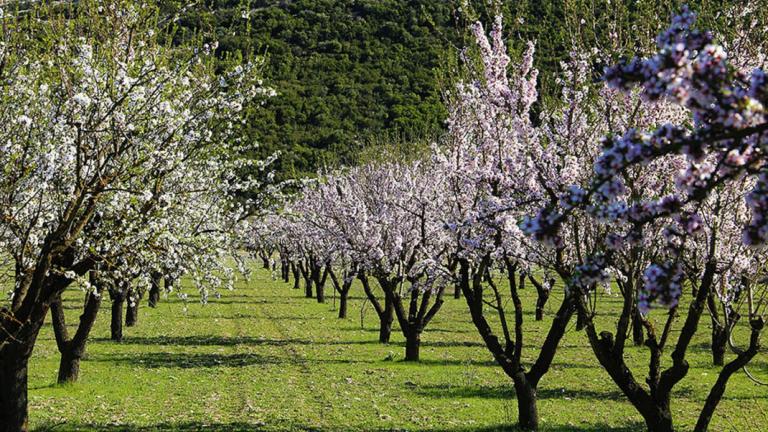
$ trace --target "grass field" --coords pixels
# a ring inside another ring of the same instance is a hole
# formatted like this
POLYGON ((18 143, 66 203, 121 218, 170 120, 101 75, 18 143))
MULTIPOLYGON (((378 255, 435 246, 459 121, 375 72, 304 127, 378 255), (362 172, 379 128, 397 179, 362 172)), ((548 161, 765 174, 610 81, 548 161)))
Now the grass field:
MULTIPOLYGON (((358 431, 380 430, 419 431, 483 431, 510 430, 517 417, 512 382, 496 367, 470 322, 464 301, 450 298, 423 335, 422 361, 417 364, 403 363, 403 337, 396 328, 388 347, 376 342, 378 331, 375 313, 368 304, 361 323, 362 291, 355 287, 348 320, 336 319, 331 297, 325 305, 303 297, 302 291, 272 280, 268 272, 259 269, 251 280, 204 306, 191 299, 187 312, 175 295, 163 300, 157 310, 142 306, 138 326, 126 329, 126 340, 120 344, 109 341, 109 306, 105 299, 77 384, 55 386, 58 354, 49 322, 42 330, 30 366, 30 419, 34 430, 174 431, 216 430, 235 431, 257 430, 358 431)), ((641 420, 594 359, 583 333, 569 330, 551 370, 540 385, 540 408, 542 431, 643 431, 641 420)), ((740 373, 734 377, 712 423, 711 431, 768 431, 768 388, 755 385, 740 373)), ((673 411, 680 430, 691 430, 697 412, 719 369, 711 367, 706 343, 709 330, 707 317, 688 357, 693 368, 674 394, 673 411)), ((537 341, 543 337, 544 326, 535 325, 528 315, 526 358, 532 359, 537 341)), ((82 293, 72 290, 66 301, 69 324, 74 325, 82 305, 82 293)), ((629 354, 636 376, 645 376, 645 351, 630 347, 629 354)), ((752 367, 757 376, 768 380, 768 356, 763 351, 752 367)), ((527 305, 531 305, 534 290, 526 289, 527 305)), ((607 307, 617 307, 616 299, 610 299, 607 307)), ((553 297, 550 312, 558 305, 553 297)))

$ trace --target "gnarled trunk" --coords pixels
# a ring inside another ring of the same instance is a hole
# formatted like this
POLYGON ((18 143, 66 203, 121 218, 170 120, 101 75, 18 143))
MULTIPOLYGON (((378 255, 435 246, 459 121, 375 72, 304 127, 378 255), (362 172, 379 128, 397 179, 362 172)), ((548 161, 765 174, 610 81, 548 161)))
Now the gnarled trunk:
POLYGON ((421 338, 422 329, 415 327, 407 332, 406 341, 406 346, 405 361, 419 361, 421 338))
POLYGON ((712 353, 713 365, 722 366, 725 364, 725 355, 728 336, 726 330, 716 322, 713 322, 712 329, 712 348, 711 346, 712 353))
POLYGON ((65 350, 61 355, 57 381, 59 384, 76 382, 79 379, 80 363, 81 358, 75 350, 65 350))
POLYGON ((0 349, 0 432, 24 432, 28 431, 27 391, 28 369, 29 354, 25 352, 26 348, 20 350, 15 343, 11 343, 4 349, 0 349))
POLYGON ((324 284, 318 283, 316 281, 315 285, 316 299, 318 303, 325 303, 324 286, 324 284))
POLYGON ((312 298, 313 296, 313 282, 311 278, 308 274, 304 277, 305 285, 305 297, 308 298, 312 298))
POLYGON ((151 277, 151 283, 149 292, 148 303, 149 307, 155 308, 160 300, 160 296, 161 282, 162 276, 158 273, 153 273, 151 277))
POLYGON ((534 431, 538 430, 539 418, 537 408, 537 389, 530 384, 529 380, 525 377, 525 373, 519 371, 513 378, 516 393, 516 397, 518 408, 518 425, 521 430, 525 430, 534 431))
POLYGON ((138 314, 141 297, 140 293, 136 292, 128 292, 126 308, 125 327, 132 327, 136 325, 138 321, 138 314))
POLYGON ((383 310, 381 314, 379 314, 380 323, 379 336, 379 342, 387 345, 390 341, 392 330, 392 326, 394 319, 394 307, 391 301, 385 298, 385 305, 383 310))
POLYGON ((671 413, 668 407, 666 409, 649 407, 646 408, 649 410, 650 414, 643 415, 648 430, 654 432, 674 432, 673 422, 671 413))
POLYGON ((292 262, 290 265, 294 280, 293 289, 300 289, 300 272, 297 265, 296 264, 292 262))
POLYGON ((719 375, 717 380, 710 390, 704 406, 701 411, 694 430, 696 432, 706 432, 709 426, 712 416, 726 389, 728 381, 733 374, 738 371, 749 363, 759 351, 760 345, 760 337, 765 325, 765 323, 761 317, 750 321, 751 330, 750 343, 747 349, 740 352, 736 358, 723 367, 719 375))
POLYGON ((283 259, 281 259, 281 277, 284 283, 289 283, 290 279, 290 273, 289 264, 287 260, 283 259))
POLYGON ((18 319, 7 309, 0 308, 0 328, 7 332, 0 332, 0 432, 28 432, 28 363, 41 327, 49 307, 43 303, 38 305, 29 313, 28 318, 22 322, 18 319))
POLYGON ((643 318, 638 309, 636 305, 632 308, 632 334, 633 344, 636 346, 642 346, 644 343, 644 339, 643 318))
POLYGON ((340 300, 338 316, 339 319, 343 319, 347 317, 348 303, 348 290, 343 290, 339 293, 340 295, 340 300))
POLYGON ((112 341, 121 342, 123 337, 123 311, 126 299, 124 295, 117 294, 112 298, 111 316, 110 331, 112 341))
POLYGON ((76 333, 70 339, 67 328, 60 295, 52 302, 50 307, 54 331, 58 349, 61 355, 58 377, 58 383, 76 382, 79 377, 80 361, 84 354, 88 337, 97 317, 100 306, 103 288, 102 282, 97 279, 93 270, 91 276, 91 283, 96 286, 96 291, 87 294, 84 310, 80 316, 76 333))

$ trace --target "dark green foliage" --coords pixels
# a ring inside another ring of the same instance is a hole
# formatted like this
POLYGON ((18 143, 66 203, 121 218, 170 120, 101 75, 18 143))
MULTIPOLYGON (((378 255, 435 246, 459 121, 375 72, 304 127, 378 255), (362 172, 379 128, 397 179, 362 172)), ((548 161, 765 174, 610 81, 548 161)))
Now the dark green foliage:
MULTIPOLYGON (((445 113, 441 95, 457 75, 457 55, 459 48, 470 42, 465 26, 476 18, 486 22, 500 10, 506 18, 506 30, 513 55, 521 50, 529 39, 537 42, 536 66, 540 69, 541 93, 547 98, 559 93, 555 79, 561 63, 574 46, 599 47, 623 54, 647 50, 655 36, 682 2, 597 0, 527 0, 500 2, 472 1, 470 7, 457 7, 462 2, 447 0, 209 0, 179 13, 181 29, 213 33, 219 42, 218 55, 223 59, 234 53, 266 54, 265 79, 279 94, 266 103, 267 109, 252 110, 247 129, 250 138, 261 143, 260 157, 279 150, 283 153, 277 165, 282 178, 296 177, 341 164, 350 164, 360 159, 357 155, 369 143, 382 141, 381 136, 433 136, 442 129, 445 113)), ((695 0, 687 2, 702 12, 702 19, 708 27, 731 28, 718 12, 738 2, 731 0, 695 0)), ((165 0, 167 11, 178 10, 178 2, 165 0)), ((596 78, 601 65, 596 65, 596 78)))

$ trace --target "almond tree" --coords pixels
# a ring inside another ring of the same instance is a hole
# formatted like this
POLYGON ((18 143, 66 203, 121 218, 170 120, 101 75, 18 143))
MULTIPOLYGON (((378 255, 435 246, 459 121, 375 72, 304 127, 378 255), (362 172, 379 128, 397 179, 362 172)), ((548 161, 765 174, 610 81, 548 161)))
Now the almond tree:
POLYGON ((445 190, 441 176, 434 176, 435 169, 430 162, 418 161, 400 165, 381 163, 359 171, 362 175, 355 180, 359 182, 360 200, 368 213, 367 228, 369 233, 356 248, 357 254, 365 254, 361 264, 367 273, 375 278, 392 306, 406 341, 405 361, 418 361, 421 342, 421 334, 443 304, 443 294, 448 281, 448 274, 445 265, 450 246, 444 228, 445 190))
POLYGON ((728 57, 711 33, 692 29, 696 16, 686 8, 673 20, 670 28, 657 37, 658 53, 648 58, 636 58, 606 69, 605 80, 611 87, 627 92, 638 89, 647 101, 667 100, 679 104, 691 113, 686 122, 667 123, 648 132, 634 129, 606 138, 603 151, 595 163, 593 179, 558 201, 554 199, 529 220, 525 230, 536 240, 550 245, 562 241, 561 230, 575 214, 585 214, 597 220, 606 220, 613 226, 605 237, 605 247, 593 253, 568 282, 571 289, 579 292, 577 308, 587 322, 586 331, 595 356, 645 420, 650 431, 672 431, 671 396, 673 388, 687 375, 689 366, 685 356, 713 291, 726 299, 746 298, 745 315, 749 323, 749 341, 721 370, 699 414, 695 430, 706 431, 730 377, 758 354, 766 307, 756 294, 763 263, 737 267, 744 279, 732 277, 723 264, 731 262, 744 252, 732 248, 734 234, 722 221, 739 218, 740 210, 731 197, 740 195, 751 214, 740 232, 744 245, 762 248, 766 239, 766 168, 764 155, 766 84, 765 74, 760 67, 745 75, 729 63, 728 57), (593 283, 608 277, 605 269, 621 261, 628 251, 650 240, 664 243, 643 271, 643 284, 637 288, 639 312, 649 315, 652 304, 670 309, 661 329, 646 324, 647 346, 651 353, 646 387, 636 380, 621 356, 620 333, 598 332, 593 323, 593 283), (627 195, 626 175, 639 166, 656 173, 660 164, 682 157, 684 168, 674 175, 661 174, 676 186, 663 195, 627 195), (671 355, 671 365, 663 369, 660 361, 685 290, 686 277, 693 280, 691 299, 671 355))
MULTIPOLYGON (((266 93, 258 84, 253 65, 248 64, 217 75, 211 53, 215 46, 168 48, 165 33, 146 25, 157 22, 156 11, 148 7, 138 8, 121 1, 101 2, 80 1, 66 16, 52 7, 36 7, 21 15, 2 14, 0 119, 16 126, 0 130, 0 161, 4 174, 1 182, 0 248, 12 261, 13 273, 3 275, 13 287, 10 305, 0 310, 0 430, 27 430, 27 364, 48 308, 69 285, 127 253, 152 255, 155 262, 179 258, 172 233, 181 236, 203 231, 211 235, 183 239, 198 246, 221 241, 220 226, 210 226, 202 219, 193 231, 174 229, 176 212, 165 211, 197 194, 213 198, 199 201, 199 206, 214 205, 214 212, 239 212, 244 208, 237 201, 217 193, 242 184, 230 175, 229 155, 236 157, 243 149, 237 138, 236 120, 245 102, 266 93)), ((204 256, 183 256, 204 296, 209 285, 225 284, 204 256)), ((190 209, 190 218, 201 215, 200 209, 190 209)))
MULTIPOLYGON (((521 59, 508 71, 510 60, 502 36, 501 17, 497 17, 489 38, 479 23, 472 28, 478 45, 477 61, 466 50, 464 56, 468 64, 470 81, 461 82, 448 98, 449 116, 449 144, 440 157, 450 184, 454 222, 449 225, 455 237, 459 266, 459 280, 474 322, 487 347, 515 385, 521 427, 532 430, 538 428, 537 387, 550 365, 577 305, 574 293, 566 289, 537 357, 528 370, 523 364, 524 328, 524 307, 519 292, 529 280, 536 288, 535 318, 543 320, 543 309, 558 279, 569 280, 582 262, 601 245, 606 228, 585 217, 574 217, 562 229, 562 237, 545 248, 527 238, 517 225, 525 213, 554 199, 576 193, 571 185, 582 183, 592 175, 592 164, 600 152, 599 138, 614 129, 635 125, 653 125, 681 117, 682 110, 662 104, 641 110, 636 95, 625 96, 615 91, 605 91, 597 98, 598 89, 592 84, 590 66, 601 54, 572 51, 570 61, 561 65, 563 73, 558 81, 562 86, 561 100, 542 105, 538 123, 533 121, 532 104, 537 101, 536 71, 533 67, 533 45, 529 44, 521 59), (506 275, 509 290, 506 296, 496 284, 491 271, 497 267, 506 275), (490 319, 495 315, 498 326, 490 319)), ((634 291, 621 285, 625 303, 621 322, 628 324, 630 318, 642 330, 634 291)), ((633 188, 659 188, 658 177, 636 173, 633 188)), ((634 256, 633 266, 638 261, 644 257, 634 256)), ((528 222, 523 222, 522 229, 528 229, 528 222)))

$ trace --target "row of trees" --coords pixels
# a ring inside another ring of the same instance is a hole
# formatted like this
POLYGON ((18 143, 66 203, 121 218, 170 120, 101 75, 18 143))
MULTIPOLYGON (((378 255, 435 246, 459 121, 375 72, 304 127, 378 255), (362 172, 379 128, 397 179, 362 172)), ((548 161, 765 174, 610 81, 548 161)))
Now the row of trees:
POLYGON ((272 253, 278 251, 284 280, 303 278, 307 296, 322 301, 328 276, 341 297, 340 317, 345 317, 350 284, 357 277, 380 320, 380 341, 387 343, 395 317, 406 340, 406 360, 418 360, 420 336, 443 303, 446 288, 462 294, 478 334, 515 386, 521 428, 538 429, 537 387, 550 368, 568 326, 574 319, 598 361, 653 431, 673 431, 672 390, 688 374, 687 352, 704 316, 710 316, 713 363, 722 367, 700 411, 696 431, 706 430, 730 377, 757 355, 765 310, 765 250, 751 246, 765 242, 765 180, 763 155, 765 78, 760 68, 748 73, 753 58, 737 49, 729 59, 710 33, 692 30, 693 14, 686 9, 657 40, 659 53, 647 60, 637 59, 607 70, 604 82, 595 83, 595 64, 610 63, 609 52, 575 50, 563 66, 561 99, 544 105, 538 98, 533 43, 513 65, 503 39, 500 16, 488 35, 480 23, 471 27, 477 43, 463 51, 467 77, 446 95, 449 132, 427 157, 405 162, 387 160, 325 174, 310 183, 279 213, 257 222, 251 245, 268 262, 272 253), (533 353, 523 354, 532 347, 524 309, 532 306, 539 321, 550 298, 559 301, 545 336, 533 353), (638 379, 624 359, 628 343, 648 351, 646 379, 638 379), (600 288, 619 290, 621 311, 608 310, 600 288), (528 281, 537 289, 536 305, 524 305, 519 292, 528 281), (615 329, 600 329, 594 318, 601 311, 612 315, 615 329), (671 350, 671 362, 662 359, 671 350))
POLYGON ((128 303, 127 323, 135 323, 137 303, 146 290, 151 304, 158 302, 161 279, 172 281, 186 273, 206 299, 209 290, 229 286, 234 276, 230 258, 237 263, 241 223, 263 203, 253 191, 268 192, 268 161, 258 162, 246 158, 252 144, 241 141, 241 115, 248 106, 256 107, 270 91, 261 85, 257 63, 234 57, 225 66, 211 55, 216 44, 200 35, 183 44, 172 44, 176 25, 150 5, 121 0, 109 1, 86 1, 31 5, 19 2, 0 8, 0 123, 0 197, 0 252, 2 285, 10 291, 10 302, 0 310, 0 431, 27 431, 27 365, 43 322, 50 309, 61 360, 59 382, 76 380, 88 336, 105 293, 113 300, 113 338, 120 339, 123 306, 128 303), (69 335, 60 298, 68 286, 85 289, 86 301, 76 332, 69 335))

